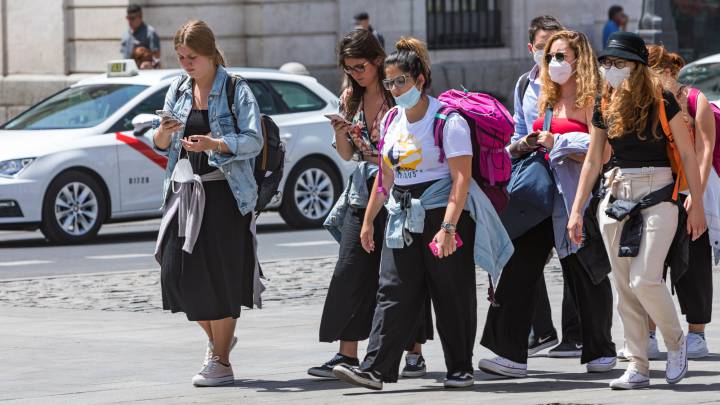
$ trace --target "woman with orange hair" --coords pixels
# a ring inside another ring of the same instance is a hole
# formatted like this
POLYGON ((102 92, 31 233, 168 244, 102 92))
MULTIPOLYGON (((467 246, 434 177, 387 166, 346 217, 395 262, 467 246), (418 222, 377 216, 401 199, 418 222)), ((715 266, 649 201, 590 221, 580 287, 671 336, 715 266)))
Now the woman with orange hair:
POLYGON ((667 348, 666 381, 671 384, 679 382, 687 373, 687 341, 680 324, 670 293, 663 283, 664 262, 678 231, 680 206, 674 201, 675 181, 668 152, 669 137, 665 131, 669 128, 690 188, 687 206, 687 233, 697 240, 706 230, 700 173, 690 137, 677 102, 671 93, 663 90, 661 82, 648 66, 648 53, 644 41, 636 33, 620 32, 611 35, 607 46, 599 56, 601 72, 606 82, 596 103, 592 121, 590 146, 583 167, 568 226, 571 239, 578 244, 582 241, 584 207, 603 165, 601 152, 608 140, 613 149, 612 168, 604 174, 605 194, 597 210, 597 220, 611 266, 618 295, 618 311, 623 322, 626 352, 631 364, 622 376, 609 384, 612 389, 629 389, 649 387, 649 364, 647 356, 648 316, 655 320, 662 333, 667 348))
MULTIPOLYGON (((571 244, 566 235, 565 226, 572 201, 564 202, 562 196, 573 195, 579 176, 579 165, 576 161, 582 161, 589 141, 588 129, 599 81, 596 61, 589 42, 584 34, 572 31, 560 31, 549 38, 545 48, 541 77, 542 82, 539 106, 540 117, 532 125, 537 138, 535 148, 545 148, 552 167, 555 160, 563 168, 576 164, 575 171, 564 174, 553 170, 555 180, 562 192, 556 196, 552 222, 559 225, 555 233, 555 248, 559 256, 564 276, 580 315, 582 332, 582 349, 581 362, 586 365, 588 372, 608 372, 616 365, 615 348, 611 338, 612 314, 612 290, 606 274, 595 275, 581 263, 576 254, 578 247, 571 244)), ((500 305, 489 310, 481 343, 495 353, 498 357, 480 360, 479 368, 484 371, 509 377, 523 377, 527 375, 527 340, 522 337, 529 333, 531 316, 535 303, 533 291, 542 275, 542 267, 530 272, 525 257, 516 253, 505 268, 495 296, 500 305)), ((535 237, 534 249, 551 249, 554 241, 535 237)), ((520 238, 534 238, 531 231, 520 238)))

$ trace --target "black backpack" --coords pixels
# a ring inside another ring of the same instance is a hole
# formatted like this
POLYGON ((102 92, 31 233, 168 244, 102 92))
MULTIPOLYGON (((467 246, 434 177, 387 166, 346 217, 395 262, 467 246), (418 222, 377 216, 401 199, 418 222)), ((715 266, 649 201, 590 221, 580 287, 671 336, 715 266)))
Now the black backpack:
MULTIPOLYGON (((263 147, 261 153, 255 158, 253 174, 257 185, 258 198, 254 211, 259 214, 276 197, 280 197, 281 193, 278 189, 283 176, 285 156, 285 148, 280 139, 279 128, 269 115, 261 114, 261 123, 263 139, 263 147)), ((238 81, 245 81, 242 77, 228 73, 228 78, 225 82, 225 87, 228 106, 232 114, 235 129, 239 134, 234 108, 235 91, 238 81)), ((178 90, 187 77, 186 75, 180 82, 178 90)), ((175 94, 177 99, 180 94, 175 94)))

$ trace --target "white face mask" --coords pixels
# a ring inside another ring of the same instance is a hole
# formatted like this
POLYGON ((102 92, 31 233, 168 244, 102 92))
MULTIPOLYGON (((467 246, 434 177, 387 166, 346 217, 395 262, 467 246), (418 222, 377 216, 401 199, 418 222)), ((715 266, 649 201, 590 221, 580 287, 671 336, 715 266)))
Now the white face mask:
POLYGON ((560 85, 564 84, 571 77, 573 73, 571 64, 567 63, 566 61, 560 62, 554 59, 553 59, 548 66, 548 72, 551 80, 556 83, 560 85))
POLYGON ((533 55, 533 59, 536 65, 540 66, 542 63, 544 55, 544 51, 542 50, 537 50, 531 55, 533 55))
POLYGON ((613 66, 608 69, 604 67, 600 67, 600 71, 601 75, 608 83, 612 88, 617 88, 621 85, 623 81, 629 77, 631 72, 630 67, 626 67, 619 69, 613 66))

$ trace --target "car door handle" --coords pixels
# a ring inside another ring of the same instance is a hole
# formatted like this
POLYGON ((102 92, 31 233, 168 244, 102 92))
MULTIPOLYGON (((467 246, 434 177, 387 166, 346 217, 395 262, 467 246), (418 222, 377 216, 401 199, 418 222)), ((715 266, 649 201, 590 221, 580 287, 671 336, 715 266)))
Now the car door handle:
POLYGON ((288 140, 292 138, 292 133, 284 133, 280 135, 280 138, 283 140, 288 140))

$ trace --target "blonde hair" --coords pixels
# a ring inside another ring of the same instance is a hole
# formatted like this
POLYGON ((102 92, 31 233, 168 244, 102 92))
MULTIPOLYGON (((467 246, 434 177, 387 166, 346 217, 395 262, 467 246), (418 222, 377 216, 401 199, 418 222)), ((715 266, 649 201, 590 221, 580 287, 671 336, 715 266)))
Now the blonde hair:
MULTIPOLYGON (((599 88, 599 78, 597 61, 587 37, 583 33, 565 30, 556 33, 549 38, 544 50, 545 54, 549 53, 554 42, 563 39, 574 52, 576 57, 574 77, 576 81, 575 101, 574 105, 576 109, 582 109, 592 105, 599 88)), ((550 79, 547 59, 543 59, 542 63, 541 76, 542 89, 539 104, 539 111, 544 111, 549 107, 553 107, 560 98, 560 90, 561 86, 550 79)))
POLYGON ((648 120, 652 120, 653 124, 651 128, 653 138, 660 139, 664 134, 657 134, 657 126, 659 119, 657 106, 664 101, 662 97, 662 86, 660 80, 649 67, 636 62, 636 66, 628 78, 617 89, 613 89, 609 84, 605 84, 602 92, 601 109, 602 114, 608 126, 608 138, 619 138, 625 134, 636 134, 641 141, 646 139, 644 132, 647 127, 648 120))
POLYGON ((421 74, 425 77, 425 82, 422 90, 427 90, 431 84, 431 80, 430 57, 426 45, 421 41, 412 37, 402 37, 395 45, 396 51, 390 54, 385 60, 385 66, 396 65, 401 70, 410 74, 415 80, 421 74))
POLYGON ((654 45, 647 45, 648 53, 648 66, 658 74, 662 74, 668 68, 673 78, 677 78, 681 69, 685 66, 685 61, 681 56, 676 53, 670 53, 664 46, 652 44, 654 45))
POLYGON ((176 49, 181 46, 186 46, 199 54, 210 58, 216 65, 225 66, 225 60, 221 50, 217 46, 214 34, 207 23, 201 20, 190 20, 183 25, 176 33, 174 37, 174 48, 176 49))

